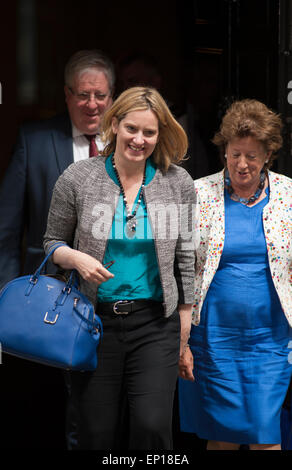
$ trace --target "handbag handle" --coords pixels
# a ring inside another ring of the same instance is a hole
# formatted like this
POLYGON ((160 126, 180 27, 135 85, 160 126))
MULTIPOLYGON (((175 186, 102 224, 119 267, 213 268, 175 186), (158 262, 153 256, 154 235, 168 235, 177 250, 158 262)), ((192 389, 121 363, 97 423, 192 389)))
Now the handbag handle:
MULTIPOLYGON (((48 260, 52 255, 57 248, 61 246, 67 246, 65 243, 61 242, 60 243, 56 243, 51 249, 35 272, 30 278, 29 283, 30 284, 26 292, 26 295, 29 295, 33 287, 37 282, 41 273, 45 266, 48 260)), ((74 285, 78 288, 79 286, 78 277, 77 273, 75 269, 73 269, 67 282, 65 287, 64 288, 64 292, 70 293, 73 283, 74 279, 75 280, 74 285)))
POLYGON ((51 249, 35 272, 32 276, 32 279, 38 279, 39 276, 46 264, 48 260, 52 255, 57 248, 61 246, 67 246, 65 243, 61 242, 60 243, 56 243, 51 249))
MULTIPOLYGON (((66 246, 68 245, 62 242, 59 242, 54 245, 35 272, 31 277, 30 281, 34 284, 36 283, 48 260, 53 254, 56 249, 61 246, 66 246)), ((77 288, 79 285, 77 273, 75 269, 73 269, 67 282, 66 287, 68 290, 72 287, 74 279, 75 277, 75 282, 74 284, 77 288)))

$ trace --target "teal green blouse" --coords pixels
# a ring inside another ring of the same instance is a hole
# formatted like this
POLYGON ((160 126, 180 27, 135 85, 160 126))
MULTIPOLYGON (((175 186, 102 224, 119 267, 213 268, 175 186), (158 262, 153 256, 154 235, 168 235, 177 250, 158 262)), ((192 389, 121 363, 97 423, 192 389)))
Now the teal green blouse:
MULTIPOLYGON (((126 218, 127 214, 125 208, 122 195, 120 195, 114 216, 112 225, 103 262, 105 264, 114 261, 114 264, 108 269, 114 274, 113 278, 101 284, 98 290, 98 302, 113 302, 119 300, 149 299, 159 301, 163 300, 162 290, 153 236, 150 222, 148 218, 146 206, 143 197, 136 214, 137 223, 136 232, 129 238, 126 228, 126 218)), ((145 185, 149 184, 156 172, 156 167, 150 156, 146 162, 146 166, 145 185)), ((119 183, 115 174, 112 163, 111 154, 106 160, 105 164, 107 172, 113 181, 119 186, 119 183)), ((138 201, 139 191, 133 206, 133 211, 138 201)))

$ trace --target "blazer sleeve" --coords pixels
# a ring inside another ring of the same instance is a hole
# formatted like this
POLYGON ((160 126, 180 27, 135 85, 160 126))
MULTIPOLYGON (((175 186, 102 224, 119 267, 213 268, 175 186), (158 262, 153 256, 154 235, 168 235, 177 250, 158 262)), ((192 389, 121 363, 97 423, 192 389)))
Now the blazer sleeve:
POLYGON ((27 159, 26 144, 24 131, 20 130, 11 160, 0 186, 0 288, 10 280, 20 275, 21 271, 22 242, 24 233, 26 206, 26 193, 27 159))
POLYGON ((194 219, 196 203, 196 198, 193 181, 189 174, 185 174, 181 184, 181 194, 180 217, 180 229, 176 247, 174 270, 178 288, 179 300, 179 304, 191 304, 194 300, 194 283, 195 247, 194 219))
POLYGON ((46 232, 44 236, 44 249, 47 254, 55 243, 62 242, 72 247, 74 239, 77 222, 76 193, 74 178, 71 172, 70 166, 58 179, 54 188, 51 202, 48 216, 46 232))

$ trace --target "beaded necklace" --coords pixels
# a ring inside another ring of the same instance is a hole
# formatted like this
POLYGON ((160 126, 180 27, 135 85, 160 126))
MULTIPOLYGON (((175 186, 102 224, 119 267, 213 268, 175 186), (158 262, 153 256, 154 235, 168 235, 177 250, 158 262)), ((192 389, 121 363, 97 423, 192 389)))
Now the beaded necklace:
POLYGON ((265 171, 261 169, 260 177, 260 181, 257 189, 253 196, 247 199, 248 198, 243 198, 238 196, 234 191, 232 187, 230 177, 227 168, 225 170, 224 183, 225 181, 225 187, 233 200, 241 203, 245 205, 247 205, 256 201, 260 196, 263 190, 265 183, 265 171))
POLYGON ((138 222, 136 218, 136 214, 142 200, 143 196, 143 192, 145 184, 146 174, 146 164, 145 166, 143 178, 142 183, 139 194, 138 200, 135 208, 133 212, 131 213, 126 199, 125 192, 120 179, 116 166, 115 165, 114 158, 112 155, 112 163, 115 174, 119 183, 120 188, 125 206, 127 213, 126 219, 126 223, 129 235, 134 235, 138 222))

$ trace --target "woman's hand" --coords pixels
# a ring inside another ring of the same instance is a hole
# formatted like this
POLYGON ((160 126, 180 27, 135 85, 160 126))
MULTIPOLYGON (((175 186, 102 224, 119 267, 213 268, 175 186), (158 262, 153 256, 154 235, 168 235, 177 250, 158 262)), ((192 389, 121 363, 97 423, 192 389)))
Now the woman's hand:
POLYGON ((53 255, 53 262, 58 265, 65 269, 76 269, 82 277, 82 278, 88 282, 95 283, 98 285, 114 277, 114 275, 109 271, 97 260, 91 256, 87 254, 71 248, 67 246, 62 246, 57 248, 53 255))
POLYGON ((191 323, 192 308, 192 304, 181 304, 177 307, 180 315, 181 331, 180 351, 179 368, 179 376, 187 380, 194 380, 193 371, 193 356, 188 345, 188 340, 190 335, 191 323))
POLYGON ((178 306, 178 310, 180 317, 181 334, 180 335, 180 356, 182 355, 185 350, 190 334, 191 325, 192 311, 192 304, 179 304, 178 306))
POLYGON ((180 357, 179 362, 179 376, 184 379, 187 380, 194 381, 193 368, 193 355, 189 347, 186 347, 185 351, 183 353, 180 357))
POLYGON ((114 275, 109 271, 97 260, 91 256, 83 252, 77 251, 75 258, 75 267, 84 280, 88 282, 95 283, 98 285, 114 277, 114 275))

